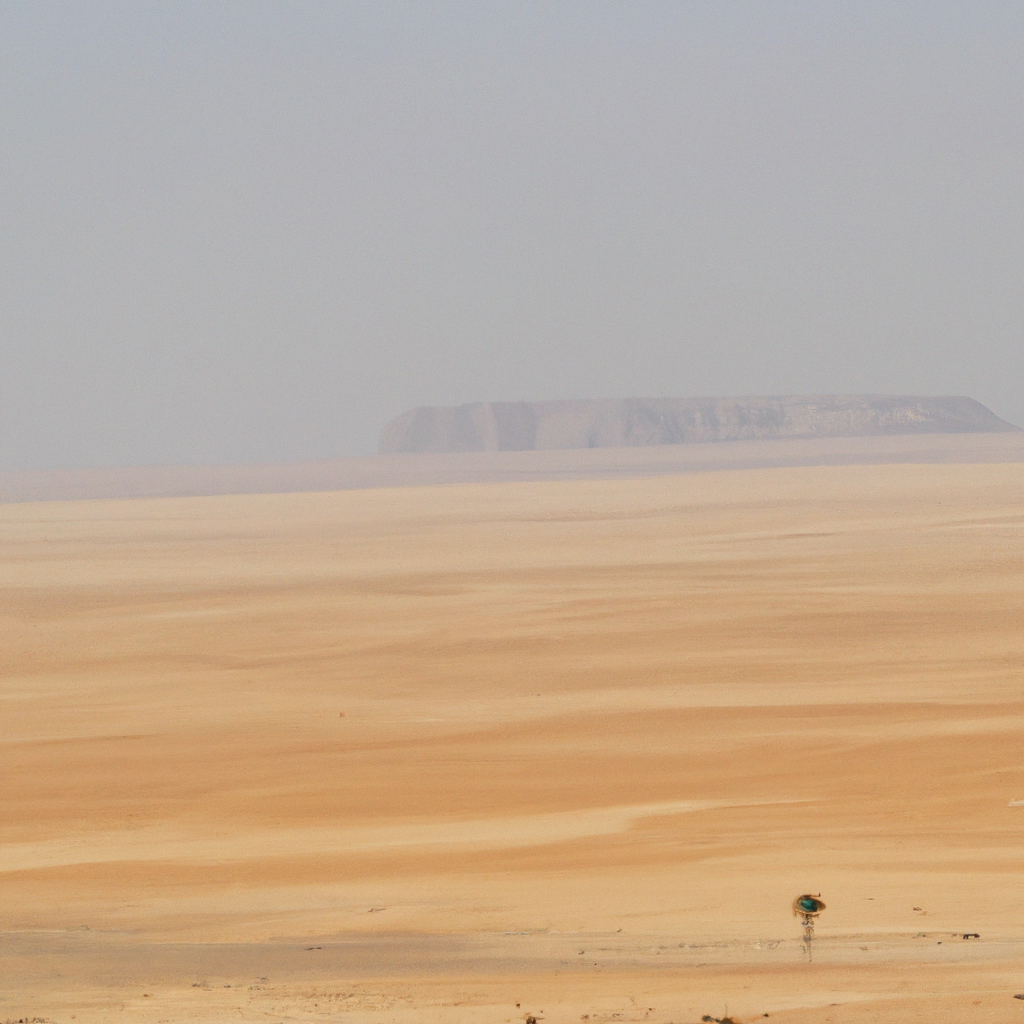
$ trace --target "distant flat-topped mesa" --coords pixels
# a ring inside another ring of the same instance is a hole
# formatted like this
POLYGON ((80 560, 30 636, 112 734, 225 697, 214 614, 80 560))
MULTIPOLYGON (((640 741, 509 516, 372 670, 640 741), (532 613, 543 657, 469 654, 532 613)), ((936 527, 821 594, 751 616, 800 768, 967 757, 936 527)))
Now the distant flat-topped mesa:
POLYGON ((721 398, 644 399, 474 403, 457 407, 422 407, 405 412, 382 428, 379 451, 383 453, 552 450, 762 439, 846 437, 922 433, 970 433, 1020 431, 969 397, 850 395, 721 398))

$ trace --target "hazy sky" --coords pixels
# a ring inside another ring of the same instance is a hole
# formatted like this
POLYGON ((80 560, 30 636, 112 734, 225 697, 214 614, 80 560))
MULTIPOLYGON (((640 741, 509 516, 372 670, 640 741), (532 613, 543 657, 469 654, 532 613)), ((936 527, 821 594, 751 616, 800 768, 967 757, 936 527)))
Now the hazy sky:
POLYGON ((1024 426, 1024 3, 927 0, 646 2, 642 0, 405 2, 0 1, 0 469, 318 459, 373 452, 382 423, 410 406, 498 399, 835 392, 968 394, 1024 426))

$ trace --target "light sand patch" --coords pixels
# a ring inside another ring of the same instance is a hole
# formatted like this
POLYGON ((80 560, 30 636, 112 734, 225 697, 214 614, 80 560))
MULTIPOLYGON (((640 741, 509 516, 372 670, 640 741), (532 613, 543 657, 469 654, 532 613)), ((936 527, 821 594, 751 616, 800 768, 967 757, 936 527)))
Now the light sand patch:
POLYGON ((784 804, 798 801, 772 800, 706 800, 702 801, 675 801, 514 817, 376 825, 359 828, 248 831, 243 852, 236 836, 197 839, 178 836, 157 828, 47 843, 7 844, 0 851, 0 872, 35 870, 49 867, 129 861, 135 862, 176 860, 196 863, 292 856, 304 851, 324 856, 417 847, 454 847, 466 851, 530 847, 622 833, 644 818, 681 815, 716 808, 784 804))

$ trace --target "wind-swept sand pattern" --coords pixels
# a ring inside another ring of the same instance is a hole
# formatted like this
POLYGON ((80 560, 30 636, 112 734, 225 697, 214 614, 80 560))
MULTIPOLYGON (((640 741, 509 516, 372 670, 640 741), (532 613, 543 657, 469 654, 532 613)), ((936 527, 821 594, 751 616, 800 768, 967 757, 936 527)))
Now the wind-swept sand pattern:
POLYGON ((0 1019, 184 1021, 256 1020, 447 1021, 691 1021, 705 1015, 794 1021, 1021 1019, 1024 987, 1024 792, 1024 473, 1020 464, 782 468, 635 479, 482 484, 327 493, 0 505, 3 801, 0 806, 0 1019), (803 964, 792 897, 820 890, 829 907, 816 925, 815 963, 803 964))

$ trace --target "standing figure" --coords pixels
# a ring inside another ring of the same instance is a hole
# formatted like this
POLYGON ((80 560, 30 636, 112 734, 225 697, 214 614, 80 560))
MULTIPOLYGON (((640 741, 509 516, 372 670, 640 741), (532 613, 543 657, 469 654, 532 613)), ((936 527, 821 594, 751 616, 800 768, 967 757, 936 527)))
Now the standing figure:
POLYGON ((803 944, 808 963, 812 958, 811 952, 814 933, 814 920, 826 907, 825 903, 820 899, 820 893, 816 895, 810 894, 803 894, 795 899, 792 906, 794 915, 801 919, 803 926, 803 944))

